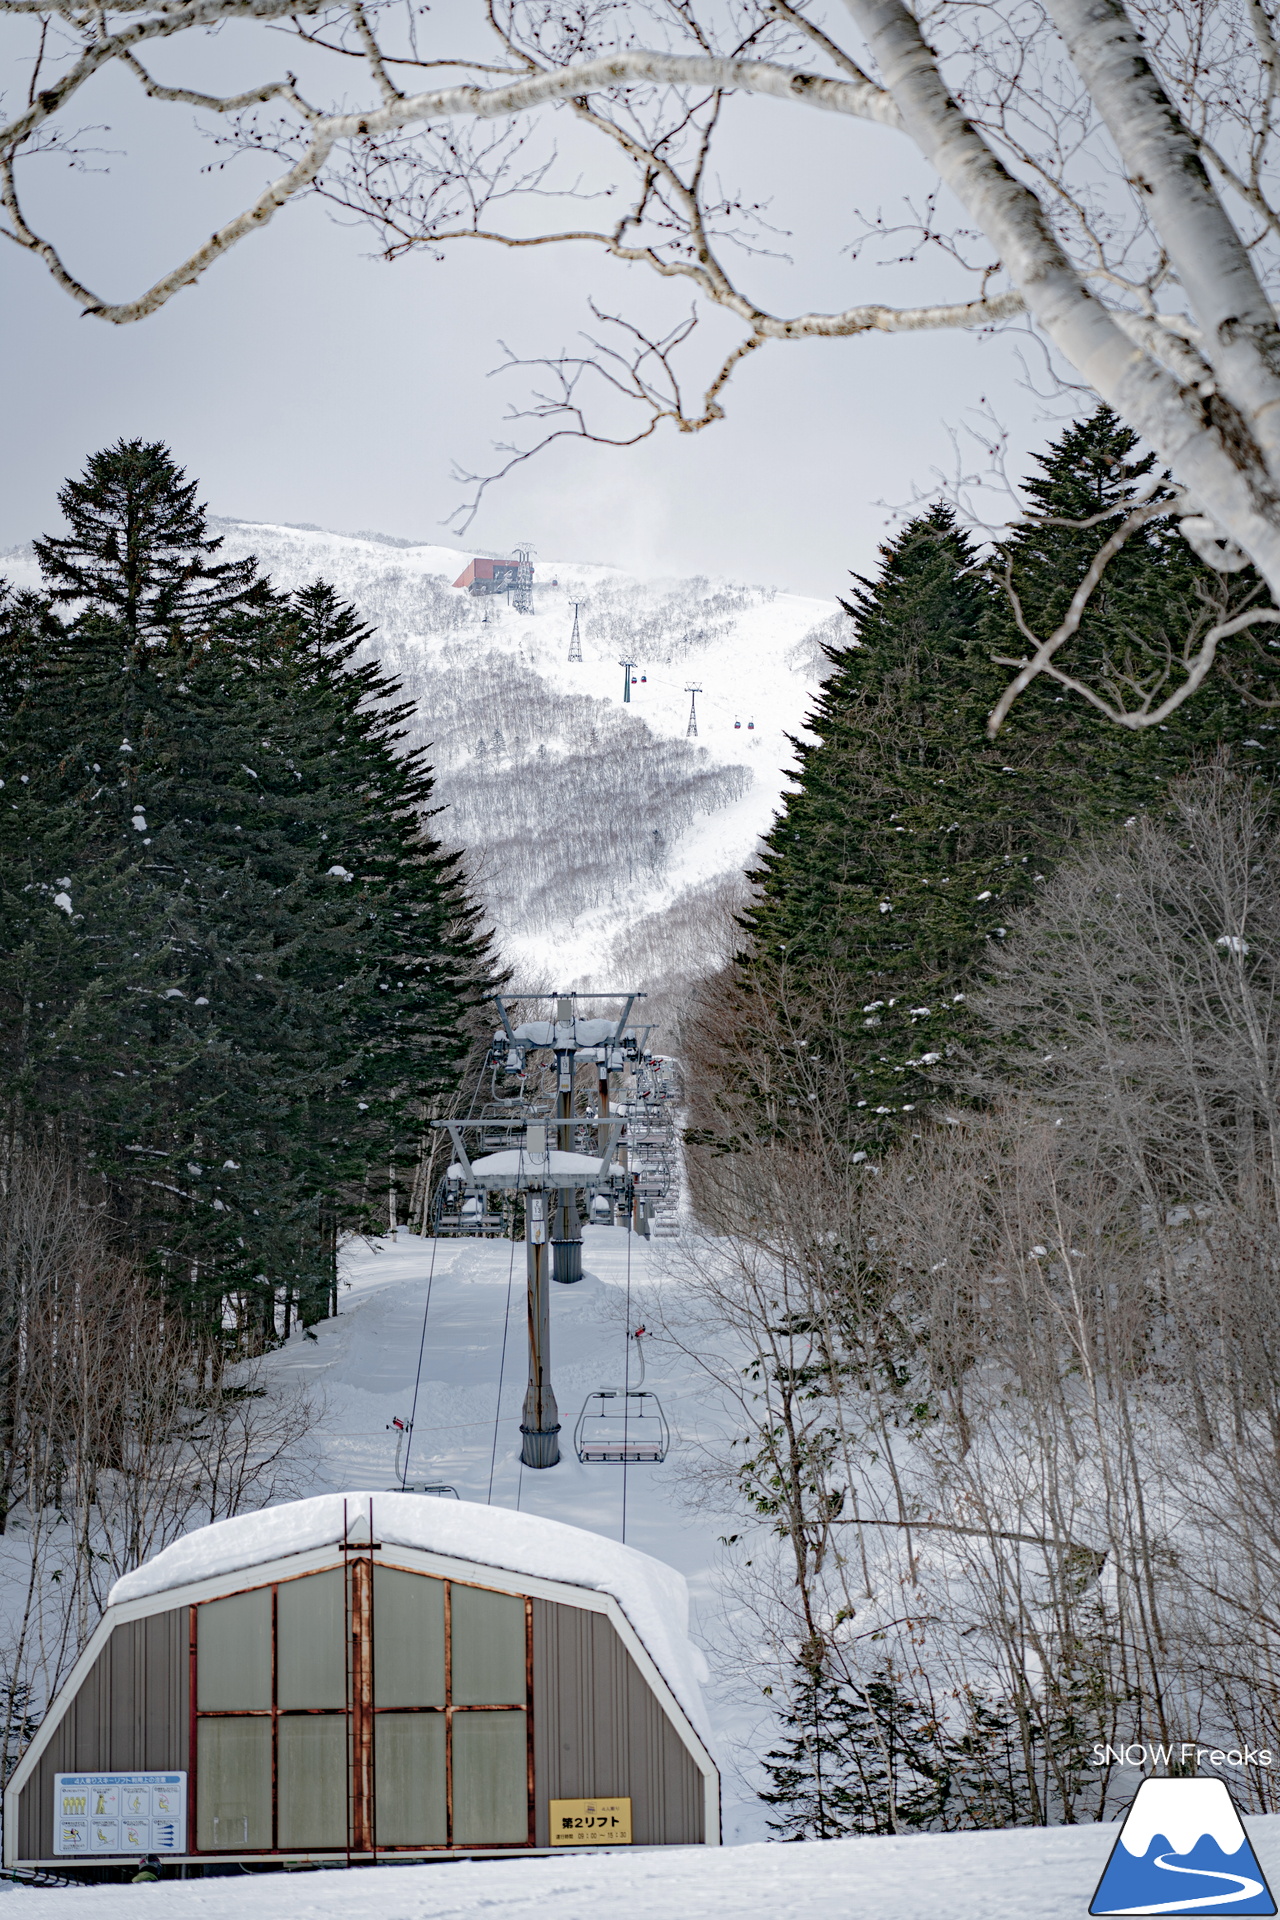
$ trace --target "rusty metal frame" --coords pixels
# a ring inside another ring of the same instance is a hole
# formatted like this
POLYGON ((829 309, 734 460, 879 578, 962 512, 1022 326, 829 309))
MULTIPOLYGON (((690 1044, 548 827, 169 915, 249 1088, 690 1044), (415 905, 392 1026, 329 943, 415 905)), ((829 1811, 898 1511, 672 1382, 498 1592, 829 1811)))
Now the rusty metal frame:
MULTIPOLYGON (((527 1836, 524 1842, 467 1842, 467 1853, 509 1853, 536 1846, 536 1804, 533 1664, 533 1601, 523 1595, 525 1643, 525 1698, 522 1706, 514 1702, 455 1704, 452 1697, 452 1588, 458 1585, 499 1593, 477 1582, 443 1579, 445 1704, 441 1707, 377 1707, 374 1696, 374 1665, 373 1544, 366 1546, 347 1547, 344 1527, 344 1641, 347 1705, 340 1708, 281 1709, 278 1700, 278 1603, 280 1586, 294 1582, 274 1580, 217 1597, 226 1598, 266 1590, 271 1594, 271 1704, 266 1709, 198 1709, 198 1613, 200 1602, 189 1607, 189 1738, 188 1853, 223 1859, 227 1850, 198 1848, 198 1722, 203 1719, 269 1718, 271 1725, 271 1846, 237 1851, 241 1855, 265 1858, 280 1854, 278 1802, 279 1722, 282 1717, 344 1717, 348 1727, 347 1840, 344 1851, 349 1859, 395 1854, 425 1855, 454 1852, 453 1759, 453 1719, 460 1712, 524 1711, 526 1723, 527 1836), (379 1712, 441 1714, 445 1722, 446 1840, 440 1844, 378 1846, 376 1834, 375 1721, 379 1712)), ((398 1568, 420 1578, 439 1578, 398 1568)))
POLYGON ((351 1677, 348 1695, 350 1709, 349 1838, 354 1852, 365 1856, 375 1851, 374 1805, 372 1555, 360 1554, 351 1561, 349 1586, 350 1596, 349 1635, 351 1677))

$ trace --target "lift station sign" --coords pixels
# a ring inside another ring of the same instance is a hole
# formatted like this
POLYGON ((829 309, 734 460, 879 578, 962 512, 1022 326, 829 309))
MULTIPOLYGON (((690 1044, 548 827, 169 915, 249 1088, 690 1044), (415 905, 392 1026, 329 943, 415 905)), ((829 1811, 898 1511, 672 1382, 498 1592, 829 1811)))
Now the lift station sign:
POLYGON ((186 1852, 187 1773, 183 1772, 127 1772, 63 1773, 54 1775, 54 1853, 58 1855, 101 1856, 113 1855, 181 1854, 186 1852))
POLYGON ((564 1846, 575 1847, 609 1845, 628 1845, 632 1843, 632 1803, 629 1797, 609 1799, 554 1799, 549 1802, 551 1847, 564 1846))

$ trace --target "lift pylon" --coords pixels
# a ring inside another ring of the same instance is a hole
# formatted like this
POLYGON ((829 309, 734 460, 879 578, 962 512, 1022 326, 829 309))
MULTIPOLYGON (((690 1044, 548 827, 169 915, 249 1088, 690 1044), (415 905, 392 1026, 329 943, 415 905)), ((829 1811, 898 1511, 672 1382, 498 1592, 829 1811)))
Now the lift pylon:
MULTIPOLYGON (((495 1052, 506 1055, 502 1063, 509 1072, 525 1072, 529 1053, 544 1049, 554 1054, 556 1075, 555 1114, 558 1150, 568 1152, 573 1144, 574 1122, 573 1109, 576 1068, 579 1056, 593 1054, 606 1079, 609 1071, 620 1071, 639 1057, 649 1030, 627 1031, 633 1005, 645 996, 633 992, 613 994, 556 994, 549 996, 554 1019, 524 1022, 513 1028, 504 996, 494 996, 503 1025, 495 1037, 495 1052), (579 1003, 622 1000, 622 1015, 616 1019, 579 1016, 579 1003)), ((578 1218, 575 1189, 567 1186, 557 1193, 551 1214, 552 1278, 560 1284, 573 1284, 581 1279, 581 1224, 578 1218)))
POLYGON ((447 1175, 477 1194, 507 1189, 524 1195, 528 1307, 529 1373, 521 1426, 523 1463, 532 1468, 553 1467, 559 1459, 559 1409, 551 1382, 548 1250, 552 1212, 561 1191, 614 1192, 621 1198, 628 1181, 627 1172, 616 1165, 617 1139, 626 1122, 620 1118, 596 1124, 607 1138, 598 1155, 565 1151, 552 1143, 553 1126, 544 1121, 510 1124, 510 1145, 472 1160, 463 1138, 468 1130, 482 1129, 492 1134, 493 1121, 447 1120, 433 1123, 452 1137, 456 1158, 447 1175))

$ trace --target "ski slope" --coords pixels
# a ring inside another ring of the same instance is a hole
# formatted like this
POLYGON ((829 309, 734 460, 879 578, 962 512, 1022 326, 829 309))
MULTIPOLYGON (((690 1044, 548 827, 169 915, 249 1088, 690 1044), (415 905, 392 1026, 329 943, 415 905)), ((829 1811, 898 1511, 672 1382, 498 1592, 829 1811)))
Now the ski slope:
MULTIPOLYGON (((613 975, 651 988, 716 966, 736 937, 724 909, 740 904, 743 874, 777 809, 827 659, 821 645, 848 639, 846 618, 829 603, 761 587, 704 578, 639 580, 603 565, 536 559, 533 614, 516 614, 503 599, 475 600, 453 586, 472 556, 469 550, 221 518, 213 524, 228 558, 252 554, 282 590, 325 577, 377 629, 369 650, 397 675, 413 708, 407 742, 427 748, 445 810, 434 828, 465 851, 506 960, 527 981, 586 990, 613 984, 613 975), (579 614, 582 660, 568 660, 575 605, 579 614), (624 658, 635 662, 631 701, 623 703, 624 658), (697 687, 697 738, 687 736, 692 687, 697 687)), ((0 557, 0 570, 21 586, 39 586, 33 553, 26 548, 0 557)))
MULTIPOLYGON (((925 1836, 873 1838, 731 1849, 660 1849, 514 1861, 263 1876, 19 1895, 52 1920, 78 1915, 99 1920, 355 1920, 558 1920, 1006 1920, 1083 1920, 1115 1837, 1114 1825, 925 1836)), ((1280 1878, 1280 1815, 1248 1820, 1249 1837, 1273 1886, 1280 1878)))
MULTIPOLYGON (((679 1246, 588 1225, 581 1284, 552 1289, 551 1369, 562 1419, 562 1461, 547 1472, 521 1468, 518 1425, 525 1383, 524 1248, 517 1243, 399 1237, 347 1248, 339 1314, 268 1357, 277 1387, 306 1387, 322 1404, 304 1494, 395 1486, 395 1419, 417 1411, 409 1480, 450 1482, 464 1498, 572 1523, 641 1548, 683 1572, 690 1586, 692 1638, 712 1656, 706 1700, 723 1777, 726 1848, 579 1853, 560 1857, 222 1877, 158 1885, 13 1892, 53 1920, 80 1913, 113 1920, 475 1920, 777 1920, 1083 1920, 1116 1836, 1115 1825, 764 1845, 767 1830, 750 1765, 774 1729, 750 1668, 749 1630, 720 1561, 719 1537, 731 1519, 685 1499, 688 1470, 723 1436, 701 1372, 677 1346, 653 1340, 645 1382, 661 1396, 674 1439, 665 1463, 628 1469, 579 1465, 569 1445, 578 1409, 591 1389, 622 1381, 626 1333, 657 1303, 678 1334, 684 1285, 679 1246), (729 1679, 722 1652, 744 1665, 729 1679)), ((1246 1822, 1263 1871, 1280 1884, 1280 1815, 1246 1822)))
POLYGON ((603 565, 536 559, 533 615, 517 614, 502 599, 474 600, 452 586, 472 556, 468 549, 394 544, 379 538, 219 520, 227 554, 254 553, 279 585, 293 587, 323 574, 379 628, 374 650, 396 671, 417 707, 416 741, 430 746, 442 798, 456 809, 451 829, 472 855, 506 959, 527 978, 599 987, 620 964, 627 971, 626 933, 637 920, 669 911, 725 881, 736 887, 774 815, 795 758, 790 736, 801 732, 826 662, 820 648, 848 623, 828 602, 706 578, 640 581, 603 565), (596 830, 617 836, 608 879, 576 892, 566 885, 575 851, 566 845, 563 872, 550 862, 540 893, 560 903, 552 925, 538 924, 512 882, 522 869, 521 843, 537 843, 545 858, 567 812, 598 810, 596 830), (601 791, 604 759, 639 747, 648 735, 668 743, 679 758, 654 781, 637 777, 620 799, 601 791), (707 782, 693 820, 668 820, 664 799, 683 770, 731 770, 737 781, 707 782), (548 763, 579 755, 587 760, 573 801, 541 809, 537 797, 548 763), (575 604, 579 613, 582 661, 568 660, 575 604), (538 717, 526 731, 512 713, 513 695, 538 717), (687 738, 692 686, 698 686, 696 742, 687 738), (624 872, 624 860, 653 841, 653 857, 624 872), (622 702, 625 658, 635 663, 630 703, 622 702), (516 846, 504 860, 502 826, 517 823, 516 846), (482 760, 494 807, 472 785, 482 760))

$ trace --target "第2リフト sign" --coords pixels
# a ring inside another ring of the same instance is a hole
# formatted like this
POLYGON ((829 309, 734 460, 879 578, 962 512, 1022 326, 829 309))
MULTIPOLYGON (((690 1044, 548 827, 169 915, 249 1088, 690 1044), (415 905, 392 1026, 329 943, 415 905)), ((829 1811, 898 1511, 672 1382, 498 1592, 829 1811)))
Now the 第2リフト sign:
POLYGON ((632 1844, 632 1802, 628 1797, 613 1799, 554 1799, 549 1802, 550 1842, 552 1847, 632 1844))
POLYGON ((181 1854, 186 1852, 186 1810, 187 1776, 185 1772, 118 1772, 58 1774, 54 1777, 54 1851, 55 1855, 181 1854))

